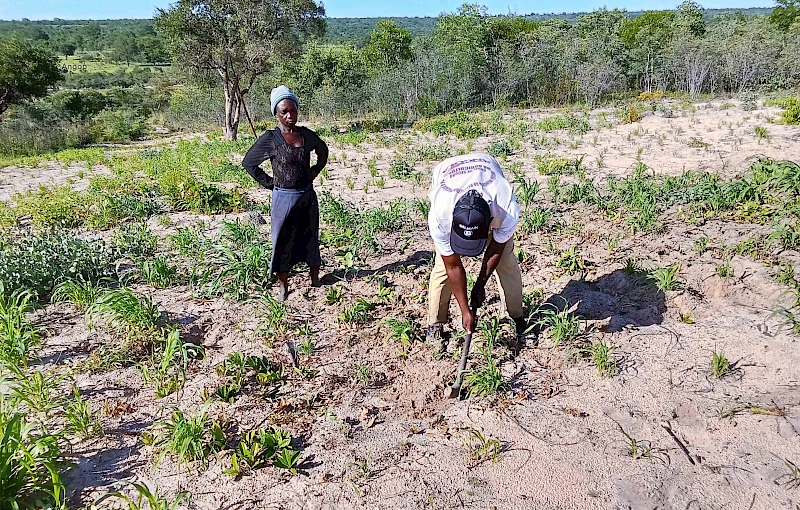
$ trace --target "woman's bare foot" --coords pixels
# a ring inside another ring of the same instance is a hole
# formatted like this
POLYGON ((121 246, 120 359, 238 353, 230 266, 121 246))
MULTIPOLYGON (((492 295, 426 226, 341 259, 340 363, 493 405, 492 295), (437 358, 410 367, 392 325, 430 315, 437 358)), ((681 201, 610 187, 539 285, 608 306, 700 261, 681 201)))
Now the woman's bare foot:
POLYGON ((283 302, 287 300, 288 294, 288 285, 282 281, 278 281, 277 285, 277 289, 275 297, 276 301, 283 302))
POLYGON ((319 278, 319 268, 313 268, 310 270, 311 286, 314 287, 320 287, 322 284, 319 278))

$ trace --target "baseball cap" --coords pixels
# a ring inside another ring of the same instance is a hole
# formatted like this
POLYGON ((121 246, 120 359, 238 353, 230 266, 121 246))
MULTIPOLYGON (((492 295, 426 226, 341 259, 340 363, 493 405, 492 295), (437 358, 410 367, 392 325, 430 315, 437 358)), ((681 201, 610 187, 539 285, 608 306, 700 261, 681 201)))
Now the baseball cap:
POLYGON ((470 190, 457 201, 454 208, 450 239, 451 250, 455 253, 462 256, 476 256, 482 253, 486 247, 491 219, 491 212, 488 204, 476 190, 470 190))

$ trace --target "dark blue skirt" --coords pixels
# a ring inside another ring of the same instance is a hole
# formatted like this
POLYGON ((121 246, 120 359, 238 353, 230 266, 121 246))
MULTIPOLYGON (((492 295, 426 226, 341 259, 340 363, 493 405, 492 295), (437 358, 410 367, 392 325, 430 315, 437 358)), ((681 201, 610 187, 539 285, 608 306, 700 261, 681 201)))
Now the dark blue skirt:
POLYGON ((270 274, 289 272, 296 263, 306 262, 310 268, 320 268, 321 260, 319 245, 319 205, 317 196, 312 185, 302 190, 275 188, 272 194, 271 227, 273 251, 270 274))

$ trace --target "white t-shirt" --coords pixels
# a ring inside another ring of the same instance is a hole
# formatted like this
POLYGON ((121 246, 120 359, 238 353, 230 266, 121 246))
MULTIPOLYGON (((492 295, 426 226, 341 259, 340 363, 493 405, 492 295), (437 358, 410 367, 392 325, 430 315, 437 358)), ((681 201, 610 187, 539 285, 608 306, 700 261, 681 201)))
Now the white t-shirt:
POLYGON ((513 187, 506 179, 497 161, 488 154, 475 152, 444 160, 435 167, 429 196, 431 204, 428 220, 430 233, 438 253, 447 256, 453 254, 450 244, 453 211, 456 203, 463 194, 472 189, 477 190, 489 205, 492 216, 491 227, 494 240, 500 243, 508 242, 513 236, 519 217, 519 207, 513 194, 513 187))

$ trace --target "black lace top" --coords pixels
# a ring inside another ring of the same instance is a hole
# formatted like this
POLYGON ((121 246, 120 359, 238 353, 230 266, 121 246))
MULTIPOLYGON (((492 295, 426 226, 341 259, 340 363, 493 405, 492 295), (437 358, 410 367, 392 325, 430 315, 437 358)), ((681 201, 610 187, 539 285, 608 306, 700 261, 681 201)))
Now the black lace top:
POLYGON ((278 128, 268 131, 261 135, 244 157, 242 164, 245 169, 258 183, 267 188, 303 189, 309 186, 325 166, 328 158, 328 150, 327 146, 314 131, 304 127, 298 127, 298 132, 302 135, 304 142, 303 147, 295 147, 288 144, 278 128), (259 166, 268 158, 271 162, 274 178, 266 174, 259 166), (317 161, 314 166, 310 166, 310 157, 312 150, 317 156, 317 161))

